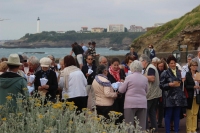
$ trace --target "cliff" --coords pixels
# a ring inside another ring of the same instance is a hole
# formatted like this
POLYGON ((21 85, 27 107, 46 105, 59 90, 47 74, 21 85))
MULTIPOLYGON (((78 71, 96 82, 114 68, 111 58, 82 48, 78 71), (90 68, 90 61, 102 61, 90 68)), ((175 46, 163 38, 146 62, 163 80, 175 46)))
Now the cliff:
POLYGON ((177 19, 172 20, 168 22, 162 26, 152 29, 133 41, 132 46, 140 53, 142 53, 145 48, 148 48, 148 45, 152 44, 153 45, 155 50, 159 52, 171 52, 179 48, 179 45, 186 45, 188 46, 188 50, 193 50, 197 49, 198 46, 200 46, 200 5, 194 9, 190 12, 187 13, 183 16, 177 19))

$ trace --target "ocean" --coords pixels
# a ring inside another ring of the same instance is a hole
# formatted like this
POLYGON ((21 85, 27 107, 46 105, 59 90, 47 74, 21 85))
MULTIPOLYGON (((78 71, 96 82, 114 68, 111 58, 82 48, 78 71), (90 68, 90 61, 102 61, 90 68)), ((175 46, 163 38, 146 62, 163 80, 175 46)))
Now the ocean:
MULTIPOLYGON (((35 56, 40 59, 40 58, 45 57, 48 55, 54 55, 56 59, 57 58, 60 58, 65 56, 69 54, 70 54, 71 48, 14 48, 10 49, 0 48, 0 58, 4 57, 8 57, 10 54, 15 53, 19 54, 23 54, 25 53, 28 57, 33 56, 35 56)), ((104 55, 102 56, 115 55, 127 55, 125 54, 129 52, 129 50, 122 50, 116 51, 110 50, 107 48, 96 48, 96 50, 97 54, 104 55)))

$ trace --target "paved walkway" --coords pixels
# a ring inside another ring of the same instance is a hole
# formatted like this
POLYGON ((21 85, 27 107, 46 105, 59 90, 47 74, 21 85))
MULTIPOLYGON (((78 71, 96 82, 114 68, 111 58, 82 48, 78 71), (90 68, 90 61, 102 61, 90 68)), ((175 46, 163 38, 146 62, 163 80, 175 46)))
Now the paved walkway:
MULTIPOLYGON (((179 128, 180 128, 179 132, 177 133, 186 133, 186 118, 182 119, 181 119, 179 128)), ((158 128, 158 133, 165 133, 165 128, 158 128)), ((171 133, 174 133, 174 131, 171 131, 171 133)))

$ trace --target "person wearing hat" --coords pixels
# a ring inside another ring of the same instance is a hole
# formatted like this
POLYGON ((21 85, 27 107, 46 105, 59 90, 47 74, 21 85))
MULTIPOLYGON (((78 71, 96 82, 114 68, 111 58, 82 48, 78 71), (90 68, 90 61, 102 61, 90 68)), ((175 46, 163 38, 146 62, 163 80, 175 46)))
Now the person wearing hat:
POLYGON ((34 81, 35 90, 39 92, 43 92, 44 95, 46 95, 47 100, 54 102, 56 102, 56 93, 58 86, 57 78, 56 74, 52 69, 51 71, 50 66, 52 61, 51 59, 47 57, 42 57, 44 58, 40 59, 40 65, 42 69, 35 73, 35 83, 34 81), (44 78, 48 80, 46 84, 47 85, 41 85, 40 78, 44 78), (50 94, 50 98, 49 96, 50 94))
POLYGON ((9 71, 5 72, 1 75, 0 76, 0 105, 2 105, 6 103, 6 97, 10 95, 11 96, 12 96, 11 104, 14 110, 11 111, 13 111, 15 110, 17 105, 16 102, 16 97, 17 97, 19 93, 23 95, 25 95, 24 90, 22 89, 27 88, 27 82, 25 78, 20 76, 21 75, 17 74, 18 70, 19 70, 19 66, 23 64, 20 63, 20 60, 18 54, 10 54, 10 55, 7 62, 8 70, 9 71))
POLYGON ((93 42, 91 43, 91 47, 89 47, 86 53, 86 55, 92 55, 93 57, 93 64, 96 65, 95 58, 97 56, 99 56, 99 54, 96 54, 96 49, 95 51, 96 44, 97 43, 93 42))

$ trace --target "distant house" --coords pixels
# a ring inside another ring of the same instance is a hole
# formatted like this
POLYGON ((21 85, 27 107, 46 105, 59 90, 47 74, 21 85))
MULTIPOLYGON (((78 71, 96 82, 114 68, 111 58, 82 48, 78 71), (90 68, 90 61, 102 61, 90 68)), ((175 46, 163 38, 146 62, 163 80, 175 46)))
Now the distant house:
POLYGON ((91 29, 91 32, 94 33, 99 33, 104 32, 104 28, 96 27, 95 27, 91 29))
POLYGON ((145 32, 145 29, 141 26, 131 25, 129 30, 127 31, 132 32, 145 32))
POLYGON ((124 32, 124 25, 122 24, 110 24, 108 27, 107 32, 124 32))
POLYGON ((154 27, 158 27, 164 25, 166 23, 156 23, 155 22, 154 27))
POLYGON ((65 31, 56 31, 56 33, 65 33, 65 31))

